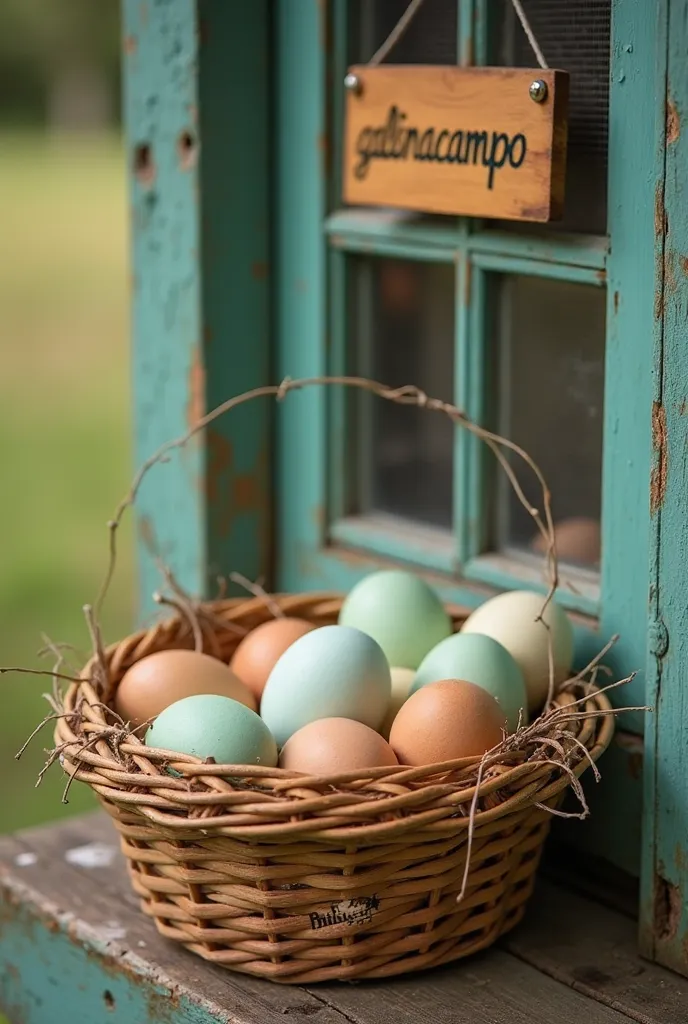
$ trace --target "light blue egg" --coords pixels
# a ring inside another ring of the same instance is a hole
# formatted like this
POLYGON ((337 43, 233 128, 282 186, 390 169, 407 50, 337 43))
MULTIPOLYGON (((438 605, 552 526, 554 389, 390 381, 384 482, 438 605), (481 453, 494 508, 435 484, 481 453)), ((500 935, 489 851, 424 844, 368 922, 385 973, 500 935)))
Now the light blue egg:
POLYGON ((303 726, 317 719, 337 717, 355 719, 377 730, 384 718, 391 698, 391 677, 389 665, 381 648, 373 639, 361 631, 347 626, 334 625, 319 628, 297 639, 277 661, 268 679, 261 701, 261 715, 281 748, 291 735, 303 726))
POLYGON ((425 657, 417 672, 410 692, 414 693, 426 684, 445 679, 457 678, 476 684, 494 696, 502 707, 510 732, 518 727, 520 711, 522 725, 527 721, 527 694, 523 675, 516 661, 500 643, 490 637, 476 633, 467 634, 457 633, 443 640, 425 657))
POLYGON ((253 711, 239 702, 225 696, 200 694, 187 697, 173 703, 163 710, 148 730, 145 743, 149 746, 191 755, 204 759, 211 757, 219 764, 276 766, 278 758, 276 743, 264 721, 253 711))
POLYGON ((425 655, 437 644, 451 634, 451 621, 438 596, 425 581, 413 573, 401 570, 386 570, 372 573, 359 582, 347 596, 340 611, 339 623, 360 629, 375 639, 381 647, 391 666, 417 669, 425 655))

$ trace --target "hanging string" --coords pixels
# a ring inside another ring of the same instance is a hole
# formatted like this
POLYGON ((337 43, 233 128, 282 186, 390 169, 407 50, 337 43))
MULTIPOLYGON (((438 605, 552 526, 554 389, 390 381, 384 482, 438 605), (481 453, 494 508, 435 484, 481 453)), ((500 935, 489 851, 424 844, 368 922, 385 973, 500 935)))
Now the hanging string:
POLYGON ((408 6, 399 20, 383 43, 370 59, 368 65, 373 67, 381 63, 389 54, 399 41, 425 0, 411 0, 408 6))
POLYGON ((511 0, 513 6, 524 32, 533 51, 539 65, 543 69, 548 69, 548 65, 529 22, 522 5, 521 0, 511 0))
MULTIPOLYGON (((382 44, 367 63, 370 68, 381 64, 397 44, 409 26, 425 0, 411 0, 402 16, 382 44)), ((548 65, 529 22, 520 0, 511 0, 513 7, 538 63, 541 69, 548 69, 548 65)))

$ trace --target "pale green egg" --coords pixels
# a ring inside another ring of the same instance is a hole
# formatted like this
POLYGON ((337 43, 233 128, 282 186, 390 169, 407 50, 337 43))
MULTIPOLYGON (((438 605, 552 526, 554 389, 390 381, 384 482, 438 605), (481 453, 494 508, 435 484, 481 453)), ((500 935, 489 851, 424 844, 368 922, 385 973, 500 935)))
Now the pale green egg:
POLYGON ((510 732, 518 727, 520 714, 522 724, 526 724, 528 699, 523 675, 516 661, 502 645, 490 637, 476 633, 459 633, 444 639, 425 657, 418 670, 411 688, 411 694, 427 684, 440 680, 456 678, 478 685, 495 697, 503 711, 510 732))
POLYGON ((163 710, 150 727, 146 736, 146 745, 153 747, 191 755, 204 759, 211 757, 219 764, 236 765, 262 765, 273 767, 277 765, 278 755, 276 743, 264 721, 252 710, 239 702, 225 696, 200 694, 187 697, 173 703, 163 710))
POLYGON ((391 666, 417 669, 425 655, 442 640, 451 634, 451 621, 438 596, 427 583, 413 573, 401 570, 385 570, 371 574, 359 582, 346 597, 340 612, 339 623, 360 629, 376 640, 391 666))
POLYGON ((326 718, 346 718, 356 720, 376 730, 381 725, 389 705, 391 694, 391 679, 390 668, 380 647, 372 638, 357 629, 333 624, 319 628, 297 639, 280 657, 269 676, 261 701, 261 715, 281 748, 295 731, 315 720, 326 718))

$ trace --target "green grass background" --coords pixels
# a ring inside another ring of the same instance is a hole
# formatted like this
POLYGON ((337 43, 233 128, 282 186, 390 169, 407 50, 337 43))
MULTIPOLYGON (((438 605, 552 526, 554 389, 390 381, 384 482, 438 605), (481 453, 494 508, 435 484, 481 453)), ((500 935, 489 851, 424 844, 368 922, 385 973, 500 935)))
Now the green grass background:
MULTIPOLYGON (((131 477, 126 193, 122 150, 115 136, 65 138, 0 132, 0 665, 51 666, 37 657, 42 632, 86 650, 88 643, 81 607, 95 598, 108 553, 106 524, 131 477)), ((37 791, 33 784, 52 740, 50 725, 17 763, 14 752, 49 708, 41 698, 51 680, 13 674, 0 676, 0 831, 8 831, 79 811, 93 804, 85 786, 74 784, 66 807, 60 803, 65 779, 57 764, 37 791)), ((130 530, 126 528, 118 570, 102 622, 106 640, 115 639, 130 630, 133 584, 130 530)))

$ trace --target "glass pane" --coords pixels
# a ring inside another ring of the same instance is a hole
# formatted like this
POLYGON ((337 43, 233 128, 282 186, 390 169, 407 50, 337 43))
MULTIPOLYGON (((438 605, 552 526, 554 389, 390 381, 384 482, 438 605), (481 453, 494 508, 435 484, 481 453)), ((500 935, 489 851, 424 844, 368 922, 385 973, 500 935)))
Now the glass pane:
MULTIPOLYGON (((565 214, 563 221, 555 222, 551 228, 605 234, 607 221, 607 169, 611 7, 611 0, 523 0, 523 6, 531 26, 550 67, 570 72, 569 127, 565 214)), ((527 39, 515 15, 511 0, 502 0, 503 10, 498 22, 498 61, 504 64, 535 68, 537 63, 527 39)))
MULTIPOLYGON (((355 359, 354 371, 391 386, 417 385, 430 396, 452 401, 454 373, 454 267, 450 264, 371 257, 351 257, 348 264, 349 298, 349 352, 355 359)), ((417 522, 448 528, 452 525, 453 426, 445 416, 412 407, 401 406, 363 394, 351 404, 357 454, 352 514, 387 512, 417 522)))
MULTIPOLYGON (((605 334, 605 289, 525 276, 507 276, 497 279, 499 319, 497 327, 497 389, 500 433, 524 448, 542 470, 551 491, 559 560, 596 569, 599 563, 605 334)), ((498 469, 496 524, 498 548, 536 552, 542 548, 534 523, 498 469)), ((541 510, 542 500, 539 485, 516 457, 512 460, 528 500, 541 510)))
MULTIPOLYGON (((385 63, 396 64, 455 64, 457 60, 457 10, 458 0, 425 0, 408 29, 385 59, 385 63)), ((348 5, 352 28, 351 63, 366 63, 387 38, 408 7, 408 0, 356 0, 348 5)))

